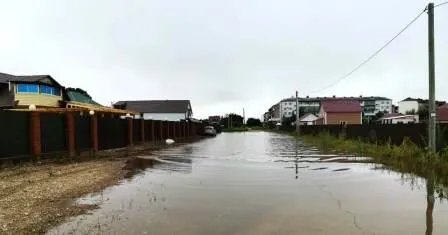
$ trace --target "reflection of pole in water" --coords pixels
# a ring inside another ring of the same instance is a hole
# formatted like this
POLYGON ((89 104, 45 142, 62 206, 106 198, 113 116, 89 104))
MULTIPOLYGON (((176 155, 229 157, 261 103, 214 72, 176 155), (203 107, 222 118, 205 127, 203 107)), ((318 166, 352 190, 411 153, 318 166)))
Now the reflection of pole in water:
POLYGON ((296 147, 295 145, 296 149, 295 147, 296 150, 295 159, 295 174, 296 172, 295 178, 297 181, 298 177, 298 140, 296 137, 296 143, 295 141, 296 147))
POLYGON ((427 198, 426 218, 426 231, 425 235, 432 235, 433 231, 433 212, 435 199, 434 194, 434 187, 435 189, 434 183, 435 185, 433 176, 431 171, 427 176, 426 185, 427 195, 426 200, 427 198))

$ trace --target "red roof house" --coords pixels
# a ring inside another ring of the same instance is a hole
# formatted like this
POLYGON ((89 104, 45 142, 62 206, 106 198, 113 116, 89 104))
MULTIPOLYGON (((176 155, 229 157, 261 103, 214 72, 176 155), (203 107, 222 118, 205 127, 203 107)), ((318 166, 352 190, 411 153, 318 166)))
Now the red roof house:
POLYGON ((334 124, 362 124, 362 108, 359 101, 354 99, 326 99, 321 102, 321 105, 319 117, 321 118, 321 124, 327 125, 334 124))
POLYGON ((448 123, 448 104, 445 104, 437 108, 437 114, 436 119, 438 123, 448 123))

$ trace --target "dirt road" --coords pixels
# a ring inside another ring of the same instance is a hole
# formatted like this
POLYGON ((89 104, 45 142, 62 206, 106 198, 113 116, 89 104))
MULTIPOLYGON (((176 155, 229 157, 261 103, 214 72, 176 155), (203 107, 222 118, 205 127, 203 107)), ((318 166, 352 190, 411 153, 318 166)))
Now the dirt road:
POLYGON ((102 160, 59 165, 53 164, 26 166, 22 166, 10 169, 0 171, 0 233, 13 234, 29 234, 42 233, 50 227, 62 221, 67 217, 79 214, 96 206, 81 206, 73 203, 73 199, 81 196, 87 193, 98 191, 106 187, 117 183, 123 173, 122 169, 125 163, 126 159, 112 160, 102 160))

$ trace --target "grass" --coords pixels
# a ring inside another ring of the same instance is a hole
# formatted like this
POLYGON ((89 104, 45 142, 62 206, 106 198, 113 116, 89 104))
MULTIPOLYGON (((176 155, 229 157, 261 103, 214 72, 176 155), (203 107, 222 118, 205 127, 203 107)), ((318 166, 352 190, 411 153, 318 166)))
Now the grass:
POLYGON ((431 152, 424 148, 421 148, 405 137, 402 144, 398 146, 387 143, 383 144, 366 142, 359 140, 353 140, 342 137, 336 137, 324 132, 316 136, 309 135, 300 137, 306 144, 314 146, 325 152, 334 152, 351 154, 355 154, 359 156, 372 158, 374 162, 382 164, 386 168, 392 170, 415 175, 428 179, 437 184, 436 191, 440 197, 447 197, 448 193, 446 186, 448 186, 448 149, 443 149, 436 153, 431 152))

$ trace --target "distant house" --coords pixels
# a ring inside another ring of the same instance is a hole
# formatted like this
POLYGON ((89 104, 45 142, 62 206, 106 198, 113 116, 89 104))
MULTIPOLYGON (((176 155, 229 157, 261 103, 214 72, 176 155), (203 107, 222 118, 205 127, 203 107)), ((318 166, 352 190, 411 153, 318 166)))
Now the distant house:
POLYGON ((139 118, 156 120, 160 120, 177 121, 185 119, 190 119, 193 113, 191 105, 189 100, 140 100, 138 101, 122 101, 116 102, 113 106, 113 108, 130 110, 136 112, 135 118, 139 118))
POLYGON ((436 119, 438 123, 448 123, 448 104, 445 104, 437 108, 437 114, 436 119))
POLYGON ((304 115, 298 120, 300 121, 300 125, 315 125, 316 120, 320 119, 315 115, 311 113, 309 113, 304 115))
POLYGON ((319 119, 315 121, 319 124, 327 125, 332 124, 362 124, 362 108, 360 104, 359 100, 341 99, 327 99, 322 101, 320 110, 319 119))
POLYGON ((59 107, 61 102, 63 101, 63 87, 54 79, 49 75, 16 76, 8 74, 0 73, 0 108, 27 108, 31 105, 35 105, 37 107, 59 107))
POLYGON ((414 123, 418 123, 419 121, 419 116, 417 115, 404 115, 400 113, 394 113, 390 114, 387 114, 378 120, 381 124, 401 124, 414 123))
MULTIPOLYGON (((416 113, 421 110, 424 110, 428 108, 428 103, 429 103, 427 99, 413 98, 408 97, 398 103, 399 108, 399 112, 404 114, 412 112, 412 113, 416 113)), ((436 107, 440 106, 445 104, 447 102, 441 101, 436 101, 436 107)))
POLYGON ((208 117, 208 121, 211 123, 220 123, 221 119, 221 116, 215 115, 217 116, 210 116, 208 117))

